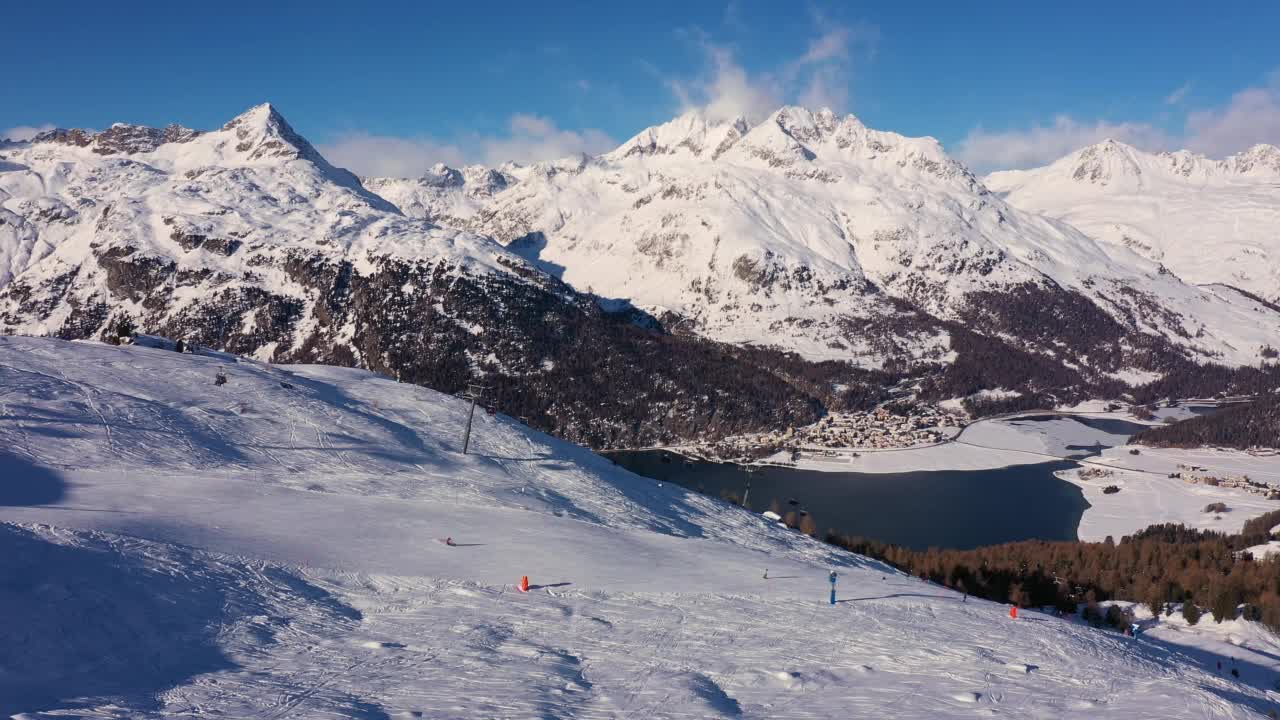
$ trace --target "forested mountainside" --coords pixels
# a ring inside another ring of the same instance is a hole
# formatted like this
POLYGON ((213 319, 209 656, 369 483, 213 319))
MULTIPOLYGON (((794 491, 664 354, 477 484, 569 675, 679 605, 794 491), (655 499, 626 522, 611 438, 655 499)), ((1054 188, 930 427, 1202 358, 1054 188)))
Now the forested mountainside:
POLYGON ((1239 449, 1262 448, 1280 449, 1280 396, 1273 392, 1264 394, 1252 402, 1227 408, 1209 415, 1193 418, 1169 425, 1148 429, 1134 436, 1132 442, 1154 446, 1186 448, 1207 446, 1239 449))

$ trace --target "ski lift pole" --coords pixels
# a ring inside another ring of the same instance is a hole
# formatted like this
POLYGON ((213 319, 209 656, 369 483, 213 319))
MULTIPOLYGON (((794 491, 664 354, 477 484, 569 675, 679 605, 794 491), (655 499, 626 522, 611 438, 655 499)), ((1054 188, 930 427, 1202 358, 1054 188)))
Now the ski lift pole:
POLYGON ((464 433, 463 454, 468 454, 469 443, 473 422, 475 408, 478 399, 484 391, 485 387, 477 384, 469 384, 467 397, 470 399, 470 405, 468 417, 464 433))
POLYGON ((830 587, 830 603, 833 607, 836 603, 836 591, 837 575, 836 571, 832 570, 829 575, 830 587))

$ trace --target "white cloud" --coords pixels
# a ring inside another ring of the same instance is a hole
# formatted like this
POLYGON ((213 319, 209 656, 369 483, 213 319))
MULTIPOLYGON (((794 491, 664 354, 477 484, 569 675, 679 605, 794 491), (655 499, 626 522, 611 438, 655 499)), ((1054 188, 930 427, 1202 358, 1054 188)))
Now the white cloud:
POLYGON ((801 105, 810 108, 830 108, 837 112, 843 112, 849 105, 849 85, 840 72, 834 68, 824 67, 816 70, 812 73, 806 86, 797 98, 801 105))
POLYGON ((848 58, 851 35, 851 29, 844 26, 839 26, 812 40, 805 54, 796 61, 797 65, 803 66, 838 59, 842 60, 848 58))
POLYGON ((1236 93, 1224 107, 1192 112, 1187 116, 1185 147, 1215 157, 1220 157, 1247 149, 1258 143, 1280 144, 1280 71, 1272 75, 1268 84, 1261 87, 1248 88, 1236 93))
POLYGON ((1183 101, 1192 89, 1191 83, 1187 82, 1176 89, 1166 97, 1164 101, 1166 105, 1178 105, 1183 101))
POLYGON ((381 177, 420 177, 429 167, 438 162, 454 165, 464 164, 465 156, 461 149, 453 145, 443 144, 427 138, 409 138, 353 132, 341 136, 331 143, 318 145, 320 152, 334 165, 346 168, 359 175, 381 177))
POLYGON ((22 141, 29 140, 39 133, 49 131, 56 127, 51 124, 43 124, 38 126, 17 126, 4 130, 0 130, 0 139, 6 139, 16 141, 22 141))
POLYGON ((827 28, 808 42, 805 52, 775 68, 753 74, 737 62, 731 47, 714 42, 705 32, 693 30, 696 42, 707 58, 707 67, 701 75, 693 78, 671 78, 666 82, 679 101, 682 111, 701 109, 713 120, 727 120, 742 116, 753 122, 761 120, 785 103, 796 102, 809 107, 828 107, 840 113, 848 109, 852 56, 857 48, 872 46, 876 35, 874 28, 833 24, 816 17, 814 23, 827 28))
POLYGON ((479 137, 471 139, 470 145, 479 148, 481 158, 486 164, 493 165, 508 161, 528 163, 561 158, 567 156, 582 153, 593 155, 605 152, 619 144, 605 132, 590 128, 579 131, 561 130, 550 119, 530 114, 517 113, 509 119, 510 134, 504 137, 479 137))
MULTIPOLYGON (((1234 94, 1227 103, 1219 107, 1187 111, 1181 132, 1169 132, 1146 122, 1081 121, 1065 115, 1055 118, 1052 124, 995 132, 975 128, 958 144, 955 155, 978 171, 1035 167, 1049 163, 1084 146, 1110 137, 1146 150, 1175 150, 1185 148, 1217 159, 1248 149, 1258 143, 1280 144, 1280 71, 1276 71, 1260 86, 1247 88, 1234 94)), ((1189 84, 1181 87, 1165 99, 1165 104, 1181 104, 1190 90, 1189 84)))
POLYGON ((1113 123, 1102 121, 1084 123, 1065 115, 1056 117, 1051 125, 1036 125, 1030 128, 991 132, 978 128, 970 132, 956 147, 955 156, 979 172, 1000 169, 1028 168, 1048 164, 1082 147, 1110 138, 1149 150, 1160 149, 1168 145, 1168 137, 1162 130, 1146 123, 1113 123))
POLYGON ((493 136, 471 134, 446 143, 430 137, 403 137, 371 134, 362 132, 349 133, 317 147, 330 162, 364 176, 413 177, 421 175, 436 162, 457 166, 475 163, 494 165, 509 161, 528 163, 555 159, 579 153, 598 154, 613 148, 618 144, 604 132, 594 129, 575 131, 559 129, 551 119, 531 114, 517 113, 510 117, 506 134, 493 136))
POLYGON ((731 49, 704 41, 703 48, 712 63, 709 76, 691 81, 671 80, 670 86, 680 101, 684 111, 700 108, 713 120, 731 120, 741 115, 754 122, 763 119, 781 104, 781 90, 775 78, 766 75, 754 78, 734 60, 731 49))

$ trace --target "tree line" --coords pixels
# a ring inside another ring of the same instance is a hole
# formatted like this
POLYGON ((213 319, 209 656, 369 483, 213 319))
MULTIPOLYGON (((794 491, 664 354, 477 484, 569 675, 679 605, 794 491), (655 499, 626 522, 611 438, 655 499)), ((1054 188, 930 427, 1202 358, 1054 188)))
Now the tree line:
POLYGON ((1269 393, 1250 403, 1227 408, 1210 415, 1193 418, 1169 425, 1147 429, 1133 436, 1130 442, 1154 446, 1185 448, 1207 446, 1247 449, 1256 447, 1280 448, 1280 395, 1269 393))
POLYGON ((910 574, 980 598, 1030 607, 1053 607, 1065 613, 1083 612, 1087 618, 1102 622, 1108 619, 1096 604, 1110 599, 1145 603, 1156 615, 1171 612, 1174 604, 1182 603, 1189 622, 1198 620, 1203 609, 1219 622, 1237 617, 1238 608, 1244 604, 1244 615, 1280 632, 1280 559, 1256 559, 1244 550, 1269 539, 1269 529, 1280 522, 1280 510, 1250 520, 1240 533, 1232 535, 1186 528, 1179 524, 1155 525, 1115 542, 1109 537, 1103 542, 1067 542, 1027 541, 963 550, 930 549, 922 551, 829 531, 826 542, 883 561, 910 574))

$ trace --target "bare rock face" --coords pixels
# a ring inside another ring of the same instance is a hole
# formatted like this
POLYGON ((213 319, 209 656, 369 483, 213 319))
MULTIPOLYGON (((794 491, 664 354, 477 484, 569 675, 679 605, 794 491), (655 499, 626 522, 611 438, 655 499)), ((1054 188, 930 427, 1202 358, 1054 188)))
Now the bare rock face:
POLYGON ((176 124, 160 129, 143 126, 118 123, 103 131, 94 133, 79 129, 64 130, 57 129, 42 133, 33 138, 32 143, 52 143, 82 147, 91 147, 92 151, 100 155, 130 155, 151 152, 166 143, 186 143, 198 136, 199 132, 176 124))

